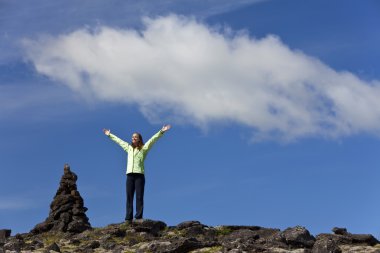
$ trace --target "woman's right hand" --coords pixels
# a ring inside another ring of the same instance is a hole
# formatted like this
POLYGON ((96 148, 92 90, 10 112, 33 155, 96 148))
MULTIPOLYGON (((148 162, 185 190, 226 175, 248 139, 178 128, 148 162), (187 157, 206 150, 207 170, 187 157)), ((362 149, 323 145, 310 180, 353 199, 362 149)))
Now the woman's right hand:
POLYGON ((103 129, 104 134, 108 136, 109 136, 111 131, 109 130, 111 129, 103 129))
POLYGON ((168 131, 171 127, 171 125, 164 125, 161 130, 163 132, 164 132, 168 131))

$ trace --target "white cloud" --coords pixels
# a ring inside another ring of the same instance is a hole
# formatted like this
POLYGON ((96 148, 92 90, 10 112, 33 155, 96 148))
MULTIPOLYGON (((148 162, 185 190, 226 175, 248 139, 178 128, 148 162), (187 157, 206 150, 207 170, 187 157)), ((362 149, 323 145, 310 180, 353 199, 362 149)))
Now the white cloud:
POLYGON ((34 64, 37 71, 68 86, 74 91, 92 99, 125 103, 138 106, 142 113, 151 120, 165 119, 181 121, 204 127, 210 124, 227 121, 242 124, 249 127, 254 131, 256 139, 265 138, 276 138, 287 140, 308 136, 338 137, 363 132, 378 134, 380 129, 380 82, 376 80, 371 82, 364 81, 349 72, 337 72, 317 59, 290 49, 275 36, 268 36, 262 39, 252 38, 243 33, 216 30, 192 19, 172 15, 155 19, 145 19, 145 30, 137 31, 132 29, 120 30, 107 27, 99 27, 95 31, 84 29, 56 37, 42 37, 37 40, 29 40, 24 43, 28 59, 34 64))

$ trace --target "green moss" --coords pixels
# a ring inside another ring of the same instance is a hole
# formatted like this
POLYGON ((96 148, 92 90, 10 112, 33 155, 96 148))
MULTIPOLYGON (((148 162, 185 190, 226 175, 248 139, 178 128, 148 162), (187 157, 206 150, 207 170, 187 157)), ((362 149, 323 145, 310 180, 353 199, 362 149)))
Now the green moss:
POLYGON ((132 225, 127 223, 127 222, 120 224, 119 227, 120 229, 125 230, 126 230, 132 227, 132 225))
POLYGON ((171 239, 176 238, 183 237, 185 236, 185 232, 181 230, 173 229, 168 229, 164 231, 163 236, 162 238, 167 239, 171 239))
POLYGON ((75 250, 76 250, 78 246, 68 245, 61 245, 60 248, 61 252, 75 252, 75 250))
POLYGON ((63 237, 64 239, 64 235, 65 234, 57 232, 59 233, 45 233, 41 235, 41 238, 45 246, 48 246, 54 243, 58 243, 63 237))
POLYGON ((146 239, 144 236, 134 233, 128 233, 123 237, 111 237, 107 239, 107 241, 116 243, 118 245, 131 245, 131 243, 132 241, 134 245, 135 244, 146 241, 146 239))
POLYGON ((233 230, 227 227, 222 226, 217 228, 216 227, 217 235, 220 236, 225 236, 230 234, 234 231, 233 230))

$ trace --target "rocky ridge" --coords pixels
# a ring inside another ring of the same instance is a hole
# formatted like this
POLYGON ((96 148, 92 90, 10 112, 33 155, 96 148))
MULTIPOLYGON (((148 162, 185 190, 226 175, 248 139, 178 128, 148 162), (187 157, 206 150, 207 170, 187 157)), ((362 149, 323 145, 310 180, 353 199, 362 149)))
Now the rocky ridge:
POLYGON ((365 253, 380 253, 379 241, 371 235, 345 233, 321 234, 314 237, 306 228, 298 226, 283 230, 253 226, 221 226, 213 227, 205 225, 198 221, 187 221, 174 226, 167 226, 163 221, 144 220, 134 222, 130 224, 124 223, 112 224, 102 228, 92 228, 79 233, 50 231, 37 234, 30 233, 20 234, 6 238, 0 248, 0 252, 42 252, 84 252, 88 253, 95 252, 110 252, 114 253, 131 252, 141 253, 145 252, 170 253, 176 253, 191 252, 195 253, 206 252, 226 252, 230 253, 247 252, 289 253, 365 253))
POLYGON ((118 253, 124 252, 128 253, 132 252, 183 253, 187 252, 198 253, 205 252, 238 253, 242 252, 295 253, 380 253, 380 242, 370 234, 351 234, 344 228, 333 228, 333 234, 320 234, 315 237, 305 228, 300 226, 288 228, 284 230, 254 226, 208 226, 198 221, 186 221, 174 226, 169 226, 162 221, 148 220, 141 220, 130 223, 113 224, 100 228, 92 228, 85 213, 87 209, 83 205, 83 200, 77 190, 76 183, 77 177, 66 164, 64 174, 61 179, 59 188, 50 207, 49 216, 45 221, 37 225, 28 233, 18 234, 11 236, 11 229, 0 229, 0 253, 27 252, 38 252, 42 253, 51 252, 78 252, 89 253, 96 252, 101 253, 105 252, 118 253))

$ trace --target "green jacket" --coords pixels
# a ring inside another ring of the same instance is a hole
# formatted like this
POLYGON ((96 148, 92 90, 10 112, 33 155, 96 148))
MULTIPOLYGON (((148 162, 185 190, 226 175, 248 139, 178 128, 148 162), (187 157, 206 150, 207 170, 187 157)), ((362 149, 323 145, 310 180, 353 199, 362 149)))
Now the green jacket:
POLYGON ((136 148, 133 148, 129 143, 122 140, 116 136, 111 133, 109 134, 109 138, 115 142, 123 148, 123 150, 127 152, 128 154, 127 170, 126 172, 127 174, 132 173, 137 173, 144 174, 145 169, 144 168, 144 162, 147 155, 149 151, 153 145, 159 138, 163 136, 164 132, 160 131, 158 132, 149 139, 140 150, 136 148))

